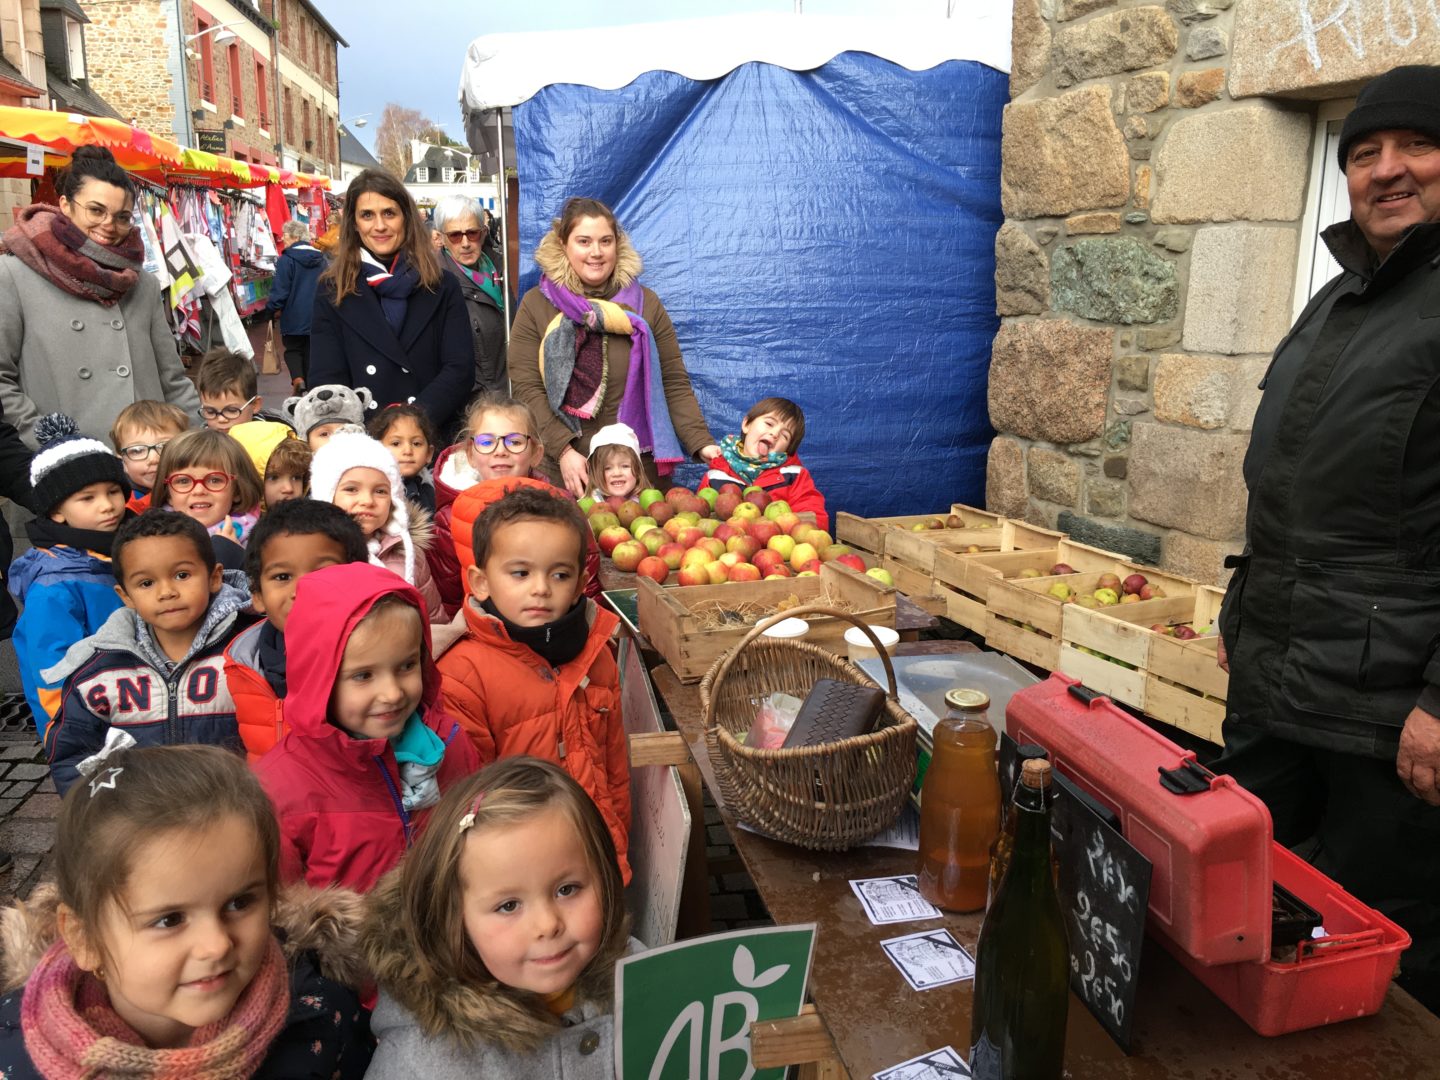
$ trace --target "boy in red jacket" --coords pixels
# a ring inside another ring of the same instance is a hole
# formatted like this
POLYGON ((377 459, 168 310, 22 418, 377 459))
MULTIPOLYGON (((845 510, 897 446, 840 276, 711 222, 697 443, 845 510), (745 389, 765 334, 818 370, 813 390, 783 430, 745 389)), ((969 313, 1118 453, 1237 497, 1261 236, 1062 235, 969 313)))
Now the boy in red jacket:
POLYGON ((701 487, 721 490, 732 484, 738 491, 751 486, 762 488, 771 500, 784 500, 794 513, 814 512, 818 526, 828 532, 829 524, 824 498, 797 455, 805 430, 805 414, 795 402, 781 397, 767 397, 752 406, 742 422, 740 435, 727 435, 721 442, 721 455, 711 459, 701 487))
POLYGON ((625 881, 631 876, 627 857, 630 814, 628 747, 621 716, 617 667, 607 643, 619 619, 582 594, 589 529, 577 505, 563 494, 517 479, 515 489, 490 505, 477 518, 473 532, 474 565, 467 570, 466 633, 439 661, 445 705, 463 726, 484 763, 515 755, 530 755, 558 763, 587 791, 609 826, 625 881))
POLYGON ((419 593, 389 569, 356 563, 325 567, 302 578, 286 623, 288 692, 283 704, 287 732, 254 768, 276 808, 281 834, 280 874, 287 883, 301 880, 318 888, 334 884, 366 892, 399 861, 445 789, 479 767, 476 749, 440 703, 440 678, 431 656, 430 629, 419 593))
POLYGON ((266 617, 237 635, 225 649, 224 670, 228 687, 235 703, 237 721, 249 762, 255 763, 278 742, 284 731, 283 704, 287 688, 287 669, 284 630, 300 579, 307 574, 331 565, 369 562, 364 535, 349 515, 332 504, 300 497, 282 502, 261 517, 251 534, 246 550, 245 567, 254 609, 266 617))

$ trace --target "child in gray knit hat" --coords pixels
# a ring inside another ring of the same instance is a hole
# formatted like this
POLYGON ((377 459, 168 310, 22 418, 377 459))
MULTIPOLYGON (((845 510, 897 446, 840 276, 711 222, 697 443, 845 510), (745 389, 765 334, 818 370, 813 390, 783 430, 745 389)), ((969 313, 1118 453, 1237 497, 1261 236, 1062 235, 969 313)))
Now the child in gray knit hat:
POLYGON ((316 450, 344 425, 359 425, 363 431, 368 412, 376 407, 369 390, 362 388, 357 390, 338 384, 317 386, 304 395, 287 399, 283 407, 284 414, 301 437, 306 439, 311 449, 316 450))

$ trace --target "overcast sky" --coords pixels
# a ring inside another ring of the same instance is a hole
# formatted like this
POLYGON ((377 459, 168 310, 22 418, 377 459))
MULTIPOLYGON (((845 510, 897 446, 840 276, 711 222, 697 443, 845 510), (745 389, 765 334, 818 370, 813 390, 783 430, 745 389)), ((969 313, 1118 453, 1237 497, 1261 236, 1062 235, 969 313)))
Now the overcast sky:
MULTIPOLYGON (((342 123, 369 112, 368 123, 363 129, 351 124, 351 131, 372 149, 376 124, 387 101, 419 109, 463 142, 457 91, 465 50, 472 39, 490 33, 570 29, 744 12, 793 12, 796 0, 548 0, 510 0, 501 4, 478 5, 472 0, 425 0, 408 6, 414 17, 405 17, 406 6, 390 0, 318 0, 320 9, 350 45, 340 50, 340 103, 342 123)), ((947 0, 803 0, 805 14, 866 14, 943 16, 947 0)), ((965 5, 991 0, 957 0, 965 5)))

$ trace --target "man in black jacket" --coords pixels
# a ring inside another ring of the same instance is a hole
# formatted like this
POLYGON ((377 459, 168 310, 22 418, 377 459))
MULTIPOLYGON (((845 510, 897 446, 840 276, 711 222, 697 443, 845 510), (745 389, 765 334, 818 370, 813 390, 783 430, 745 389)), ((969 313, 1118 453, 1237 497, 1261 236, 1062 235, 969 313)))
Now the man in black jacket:
POLYGON ((1350 196, 1351 218, 1322 234, 1343 272, 1319 291, 1274 353, 1243 469, 1249 490, 1246 541, 1221 617, 1221 664, 1232 670, 1224 756, 1217 765, 1267 801, 1278 841, 1301 848, 1322 871, 1409 930, 1415 943, 1402 960, 1402 982, 1433 1009, 1440 1010, 1440 66, 1397 67, 1366 86, 1343 126, 1338 156, 1350 196))

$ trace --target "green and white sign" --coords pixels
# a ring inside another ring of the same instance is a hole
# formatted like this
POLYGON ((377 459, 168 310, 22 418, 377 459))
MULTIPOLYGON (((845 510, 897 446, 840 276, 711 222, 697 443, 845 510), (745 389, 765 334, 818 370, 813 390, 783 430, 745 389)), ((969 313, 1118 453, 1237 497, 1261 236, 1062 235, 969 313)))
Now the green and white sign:
POLYGON ((624 958, 616 968, 615 1045, 617 1080, 781 1080, 783 1067, 756 1071, 750 1057, 750 1026, 756 1021, 797 1016, 803 1004, 815 937, 814 923, 795 926, 753 928, 684 941, 624 958))

